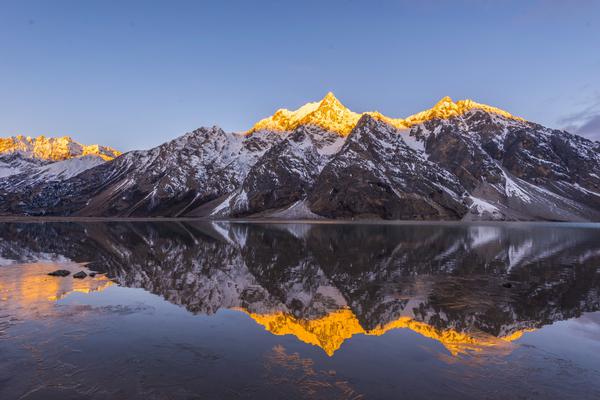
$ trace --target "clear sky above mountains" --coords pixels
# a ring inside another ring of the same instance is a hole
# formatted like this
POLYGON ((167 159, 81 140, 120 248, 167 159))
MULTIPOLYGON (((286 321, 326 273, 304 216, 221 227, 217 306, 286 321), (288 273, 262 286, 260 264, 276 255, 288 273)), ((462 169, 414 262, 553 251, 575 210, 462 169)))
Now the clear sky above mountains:
POLYGON ((387 2, 383 1, 219 2, 4 1, 0 9, 0 135, 71 135, 83 143, 99 143, 123 150, 151 147, 200 126, 217 124, 227 130, 245 130, 280 107, 294 109, 307 102, 319 100, 330 90, 353 111, 377 110, 391 117, 404 117, 430 107, 446 94, 456 99, 469 98, 504 109, 515 114, 551 127, 566 128, 600 140, 600 1, 519 1, 387 2))

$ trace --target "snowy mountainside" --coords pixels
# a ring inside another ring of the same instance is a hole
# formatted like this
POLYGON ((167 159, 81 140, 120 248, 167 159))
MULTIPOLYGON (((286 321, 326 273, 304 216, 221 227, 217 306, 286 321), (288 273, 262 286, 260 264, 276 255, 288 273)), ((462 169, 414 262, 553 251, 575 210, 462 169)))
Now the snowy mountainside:
POLYGON ((58 138, 48 138, 41 136, 34 138, 20 135, 6 138, 0 138, 0 201, 8 198, 12 194, 26 198, 38 187, 70 179, 89 169, 100 165, 119 156, 120 152, 109 147, 97 145, 83 145, 66 136, 58 138))
POLYGON ((0 155, 0 179, 32 170, 46 165, 49 162, 42 160, 25 156, 17 151, 12 153, 4 154, 0 155))
MULTIPOLYGON (((324 99, 291 111, 283 109, 262 120, 246 133, 227 133, 217 127, 199 129, 147 151, 134 151, 80 172, 73 166, 69 172, 53 173, 61 179, 35 179, 35 174, 18 175, 20 180, 0 178, 0 213, 6 215, 126 216, 192 216, 210 218, 370 218, 424 220, 524 220, 600 221, 600 144, 563 131, 550 129, 515 116, 503 110, 468 100, 453 101, 445 97, 432 108, 403 119, 386 117, 376 112, 356 113, 349 110, 329 92, 324 99)), ((13 160, 0 173, 11 174, 17 167, 13 160)))

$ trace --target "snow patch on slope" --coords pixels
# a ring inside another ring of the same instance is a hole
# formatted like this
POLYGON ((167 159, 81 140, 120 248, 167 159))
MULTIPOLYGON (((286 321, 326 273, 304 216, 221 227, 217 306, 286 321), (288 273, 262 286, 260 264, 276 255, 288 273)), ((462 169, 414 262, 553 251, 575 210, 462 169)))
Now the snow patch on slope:
POLYGON ((100 157, 91 155, 89 156, 85 156, 69 159, 63 161, 55 162, 39 168, 38 172, 35 176, 36 179, 54 180, 62 180, 70 178, 79 174, 86 170, 104 163, 105 161, 100 157))
POLYGON ((503 219, 503 215, 497 207, 490 203, 482 199, 472 196, 468 196, 472 202, 469 211, 473 214, 484 217, 496 220, 503 219))
POLYGON ((528 203, 532 202, 531 198, 526 191, 519 186, 516 181, 509 177, 509 176, 504 170, 503 173, 505 180, 505 193, 508 198, 517 198, 522 201, 528 203))
POLYGON ((313 213, 310 209, 305 199, 297 202, 292 204, 288 207, 280 211, 277 211, 270 214, 270 217, 274 218, 287 219, 323 219, 323 217, 313 213))

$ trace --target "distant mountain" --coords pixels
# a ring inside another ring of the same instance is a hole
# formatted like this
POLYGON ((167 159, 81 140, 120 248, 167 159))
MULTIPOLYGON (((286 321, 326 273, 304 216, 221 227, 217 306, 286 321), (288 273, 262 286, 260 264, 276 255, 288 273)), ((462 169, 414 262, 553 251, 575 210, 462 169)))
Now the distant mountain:
POLYGON ((67 136, 59 138, 48 138, 41 136, 34 138, 20 135, 6 138, 0 138, 0 179, 15 175, 22 175, 18 181, 22 183, 29 183, 26 181, 45 181, 55 179, 67 179, 102 163, 113 159, 122 153, 109 147, 96 145, 83 145, 76 142, 67 136))
POLYGON ((0 138, 0 193, 12 193, 27 196, 29 188, 44 186, 52 182, 61 182, 75 176, 88 169, 95 167, 118 156, 122 153, 107 146, 91 145, 83 145, 74 141, 68 136, 57 138, 48 138, 41 136, 36 138, 26 137, 20 135, 7 138, 0 138))
POLYGON ((446 96, 430 109, 406 118, 389 118, 377 112, 356 113, 346 108, 331 92, 320 102, 309 103, 294 111, 283 109, 260 121, 246 133, 227 133, 216 127, 199 129, 148 151, 133 151, 59 180, 19 177, 19 186, 13 176, 0 179, 0 213, 5 215, 128 216, 192 216, 214 218, 244 217, 279 218, 365 218, 439 220, 527 220, 600 221, 600 144, 563 131, 546 128, 499 109, 469 100, 454 101, 446 96))
POLYGON ((101 158, 106 161, 111 160, 120 155, 122 153, 107 146, 93 145, 83 145, 74 141, 68 136, 57 138, 47 138, 44 136, 39 136, 35 138, 19 135, 6 138, 0 138, 0 153, 1 155, 18 153, 26 157, 49 161, 58 161, 85 156, 96 156, 101 158))

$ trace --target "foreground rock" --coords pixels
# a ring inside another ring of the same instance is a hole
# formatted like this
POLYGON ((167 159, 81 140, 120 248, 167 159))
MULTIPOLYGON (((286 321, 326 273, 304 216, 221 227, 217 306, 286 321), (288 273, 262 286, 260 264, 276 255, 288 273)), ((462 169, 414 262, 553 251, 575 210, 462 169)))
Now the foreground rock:
POLYGON ((58 270, 56 270, 47 274, 50 276, 52 276, 65 277, 69 275, 70 275, 70 271, 62 269, 58 270))
POLYGON ((80 271, 80 272, 74 274, 73 277, 74 278, 79 279, 83 279, 87 277, 87 275, 84 271, 80 271))

